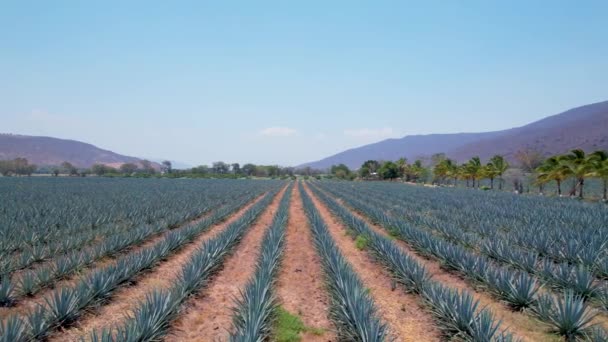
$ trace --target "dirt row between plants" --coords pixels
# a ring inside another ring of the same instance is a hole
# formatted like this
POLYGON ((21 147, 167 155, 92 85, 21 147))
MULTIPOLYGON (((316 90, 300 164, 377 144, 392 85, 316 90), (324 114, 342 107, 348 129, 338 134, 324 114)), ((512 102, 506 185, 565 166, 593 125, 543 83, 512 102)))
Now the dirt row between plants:
POLYGON ((173 324, 165 340, 169 342, 194 341, 227 341, 230 335, 235 299, 240 296, 240 291, 244 290, 246 284, 253 274, 261 249, 261 243, 265 233, 270 226, 277 211, 282 197, 286 190, 284 187, 275 197, 271 203, 249 229, 234 251, 224 262, 220 271, 212 278, 203 291, 189 299, 184 305, 184 311, 173 324))
MULTIPOLYGON (((441 264, 437 261, 432 260, 420 255, 402 240, 395 239, 394 242, 406 253, 427 268, 433 279, 455 289, 469 291, 477 301, 479 300, 481 307, 487 307, 502 323, 501 329, 507 328, 517 337, 525 341, 562 341, 558 336, 547 332, 546 325, 527 314, 511 310, 508 306, 490 296, 489 294, 478 291, 459 276, 441 268, 441 264)), ((349 210, 357 217, 364 221, 376 232, 389 238, 388 232, 380 226, 372 223, 370 219, 361 213, 345 204, 341 198, 334 196, 328 192, 324 191, 324 193, 333 198, 349 210)))
POLYGON ((306 190, 327 226, 331 235, 341 252, 362 280, 365 286, 370 289, 370 293, 379 311, 381 317, 388 325, 392 335, 397 341, 441 341, 441 334, 431 315, 421 308, 417 296, 406 293, 398 287, 393 291, 393 281, 387 271, 370 257, 367 252, 357 249, 354 242, 347 234, 347 229, 311 191, 308 184, 304 183, 306 190))
POLYGON ((142 244, 131 246, 111 256, 107 256, 102 258, 83 268, 82 269, 54 282, 51 286, 46 287, 30 297, 21 298, 14 306, 8 307, 0 307, 0 319, 3 319, 12 314, 23 314, 35 308, 37 305, 45 303, 45 298, 52 293, 55 289, 75 285, 81 279, 96 270, 101 269, 115 263, 117 259, 128 254, 137 252, 141 250, 157 243, 172 231, 178 230, 200 222, 211 215, 222 206, 220 206, 206 212, 195 218, 174 228, 168 229, 152 235, 145 240, 142 244))
MULTIPOLYGON (((222 231, 230 224, 239 218, 256 203, 262 199, 265 194, 262 194, 220 223, 214 225, 202 233, 193 241, 185 246, 166 260, 162 261, 155 267, 148 271, 143 273, 132 279, 131 286, 124 286, 114 292, 107 304, 91 311, 79 319, 73 327, 54 333, 48 341, 80 341, 80 337, 86 337, 91 332, 123 322, 126 316, 131 313, 152 289, 168 288, 174 283, 182 266, 203 242, 215 236, 222 231)), ((156 237, 155 239, 136 249, 133 251, 152 245, 163 237, 156 237)))
POLYGON ((293 189, 285 240, 285 248, 281 266, 277 279, 276 288, 276 293, 280 303, 285 310, 300 317, 305 326, 324 332, 321 334, 305 331, 300 334, 303 341, 320 342, 337 340, 332 323, 329 319, 329 300, 324 282, 320 259, 315 250, 309 225, 304 210, 300 192, 297 185, 293 189))

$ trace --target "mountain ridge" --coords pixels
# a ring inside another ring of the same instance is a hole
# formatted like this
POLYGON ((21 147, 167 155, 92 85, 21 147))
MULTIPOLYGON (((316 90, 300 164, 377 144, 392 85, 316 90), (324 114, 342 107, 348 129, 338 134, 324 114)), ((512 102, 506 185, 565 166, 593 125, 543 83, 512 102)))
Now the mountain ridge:
MULTIPOLYGON (((125 163, 134 163, 138 164, 144 159, 135 157, 119 154, 112 151, 100 148, 92 144, 70 139, 66 139, 44 136, 36 136, 8 133, 0 133, 0 160, 12 159, 20 157, 26 158, 30 163, 47 166, 58 165, 65 161, 69 162, 75 166, 81 168, 87 168, 97 163, 117 167, 125 163)), ((158 163, 153 163, 154 167, 158 167, 158 163)))
POLYGON ((297 167, 310 167, 320 169, 326 169, 333 165, 342 163, 351 168, 357 168, 366 160, 372 159, 381 160, 394 160, 404 157, 410 159, 429 156, 435 153, 446 153, 447 156, 460 162, 464 161, 474 156, 478 156, 485 161, 495 154, 502 154, 513 163, 515 154, 518 150, 527 149, 537 150, 545 155, 563 153, 574 148, 581 148, 585 150, 608 149, 608 101, 604 101, 573 108, 522 126, 489 132, 429 134, 408 135, 401 138, 392 138, 346 150, 316 161, 305 163, 297 167))

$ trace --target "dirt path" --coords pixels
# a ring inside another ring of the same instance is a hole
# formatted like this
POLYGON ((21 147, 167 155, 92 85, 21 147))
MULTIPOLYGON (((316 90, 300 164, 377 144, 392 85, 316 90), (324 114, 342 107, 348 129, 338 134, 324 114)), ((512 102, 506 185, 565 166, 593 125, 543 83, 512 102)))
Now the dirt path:
POLYGON ((260 251, 261 244, 264 234, 270 226, 286 188, 284 188, 275 197, 271 203, 263 212, 259 218, 247 232, 232 255, 225 260, 222 268, 207 285, 203 292, 187 301, 184 312, 174 323, 165 340, 178 342, 185 341, 227 341, 232 323, 234 300, 238 297, 253 273, 260 251))
POLYGON ((396 341, 441 341, 440 332, 431 316, 421 308, 417 297, 398 289, 393 291, 391 278, 383 268, 374 262, 367 252, 357 249, 353 241, 346 233, 346 228, 332 215, 328 209, 308 188, 308 184, 304 183, 307 192, 311 197, 321 216, 327 225, 330 233, 341 252, 352 266, 355 271, 361 278, 365 286, 369 288, 371 295, 379 310, 380 315, 388 325, 396 341))
POLYGON ((24 314, 35 308, 37 305, 45 303, 45 298, 58 288, 73 286, 82 278, 98 269, 106 267, 116 262, 119 257, 132 253, 135 253, 141 250, 157 243, 172 231, 181 229, 200 222, 214 213, 220 206, 204 213, 200 216, 172 229, 167 229, 161 232, 153 234, 146 239, 142 244, 129 247, 117 253, 113 256, 106 256, 94 262, 88 266, 60 280, 55 281, 52 285, 46 287, 31 297, 25 297, 20 299, 15 306, 9 307, 0 307, 0 320, 12 314, 24 314))
POLYGON ((222 231, 230 224, 242 216, 247 210, 261 199, 264 195, 260 195, 253 201, 249 203, 221 223, 214 225, 200 235, 193 241, 148 272, 140 275, 133 280, 134 286, 123 287, 114 292, 108 304, 101 306, 98 310, 85 315, 72 328, 53 334, 49 340, 58 342, 69 341, 79 341, 81 336, 87 336, 91 331, 114 325, 123 321, 126 315, 131 313, 141 300, 145 299, 146 294, 155 288, 167 288, 173 284, 182 266, 203 242, 215 236, 222 231))
MULTIPOLYGON (((439 263, 420 256, 404 242, 401 240, 395 239, 396 244, 405 252, 427 268, 433 279, 454 289, 465 290, 469 291, 475 299, 479 300, 482 307, 487 307, 498 319, 502 321, 502 329, 507 328, 515 335, 524 341, 562 341, 557 336, 546 332, 546 325, 527 314, 513 311, 505 305, 490 296, 489 294, 477 291, 472 287, 463 279, 457 275, 451 273, 442 269, 439 263)), ((354 215, 367 223, 375 232, 388 237, 389 235, 385 229, 378 225, 373 224, 368 218, 352 208, 344 204, 343 200, 327 192, 324 192, 329 196, 335 199, 351 211, 354 215)))
POLYGON ((294 186, 293 190, 288 223, 285 239, 285 249, 281 267, 277 278, 276 293, 283 308, 293 314, 298 314, 307 327, 322 329, 326 332, 320 336, 306 331, 301 335, 303 341, 321 342, 330 341, 336 341, 336 337, 333 331, 334 327, 328 317, 328 306, 329 300, 325 287, 320 261, 313 244, 312 237, 305 214, 298 186, 294 186))

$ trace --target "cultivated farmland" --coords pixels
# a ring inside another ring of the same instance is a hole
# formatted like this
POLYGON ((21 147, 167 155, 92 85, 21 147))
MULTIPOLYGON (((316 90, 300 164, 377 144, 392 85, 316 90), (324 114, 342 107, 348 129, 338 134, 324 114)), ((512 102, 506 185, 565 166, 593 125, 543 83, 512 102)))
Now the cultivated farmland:
POLYGON ((0 341, 444 341, 606 341, 608 337, 608 211, 605 204, 465 189, 428 188, 393 182, 339 182, 325 181, 62 178, 0 178, 0 341))

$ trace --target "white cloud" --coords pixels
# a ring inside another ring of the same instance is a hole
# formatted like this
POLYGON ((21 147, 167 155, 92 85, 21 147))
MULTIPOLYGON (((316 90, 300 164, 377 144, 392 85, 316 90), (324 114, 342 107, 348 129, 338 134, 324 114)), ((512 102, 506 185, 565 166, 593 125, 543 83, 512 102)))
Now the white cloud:
POLYGON ((291 128, 285 127, 276 126, 274 127, 270 127, 263 129, 258 133, 263 136, 279 137, 283 137, 292 136, 296 134, 296 130, 291 128))
POLYGON ((386 138, 392 136, 394 133, 393 129, 389 127, 385 127, 383 128, 373 129, 369 128, 353 129, 348 129, 344 131, 344 135, 359 138, 369 139, 374 138, 386 138))

